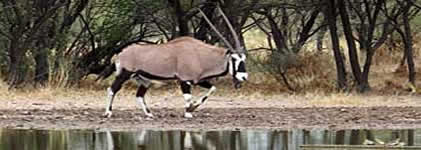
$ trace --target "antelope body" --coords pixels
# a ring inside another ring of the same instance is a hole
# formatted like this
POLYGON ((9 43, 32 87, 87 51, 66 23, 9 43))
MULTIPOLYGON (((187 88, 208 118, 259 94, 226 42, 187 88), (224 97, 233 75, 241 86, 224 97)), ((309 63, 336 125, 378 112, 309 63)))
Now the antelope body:
POLYGON ((216 89, 208 80, 216 77, 223 76, 229 73, 233 76, 233 80, 237 89, 242 81, 246 81, 248 75, 245 66, 245 61, 246 57, 240 46, 238 38, 219 6, 218 8, 231 30, 236 42, 236 49, 233 48, 221 35, 204 15, 209 24, 218 34, 229 48, 222 48, 207 44, 199 40, 189 37, 180 37, 164 44, 154 45, 143 45, 133 44, 124 49, 117 57, 115 68, 117 75, 110 88, 108 88, 108 103, 105 114, 106 117, 111 117, 112 113, 112 105, 115 95, 121 88, 123 83, 132 78, 134 78, 138 81, 139 85, 136 95, 136 100, 148 117, 154 117, 147 106, 144 97, 151 83, 151 80, 178 80, 186 103, 184 116, 188 118, 193 117, 192 112, 207 100, 208 96, 216 89), (209 90, 205 95, 201 97, 199 101, 192 102, 191 88, 194 84, 209 90))
POLYGON ((173 79, 178 79, 182 81, 189 81, 195 83, 197 83, 202 80, 209 77, 222 74, 227 70, 229 57, 225 54, 229 51, 225 49, 206 44, 200 41, 190 37, 180 37, 166 44, 154 45, 139 45, 137 44, 131 45, 125 49, 118 56, 118 62, 121 67, 119 69, 124 69, 128 71, 141 73, 142 71, 156 77, 154 78, 173 79))

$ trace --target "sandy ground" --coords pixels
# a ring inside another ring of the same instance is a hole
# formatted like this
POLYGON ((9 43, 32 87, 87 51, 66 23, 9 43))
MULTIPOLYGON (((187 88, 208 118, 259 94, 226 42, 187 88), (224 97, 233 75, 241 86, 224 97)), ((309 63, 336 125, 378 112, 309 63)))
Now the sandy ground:
POLYGON ((149 96, 147 101, 155 117, 151 119, 146 117, 136 104, 132 94, 118 96, 113 106, 113 116, 109 118, 103 118, 105 103, 105 97, 73 94, 66 97, 59 96, 61 98, 48 97, 44 99, 26 99, 0 100, 0 127, 5 128, 46 129, 104 129, 119 130, 158 129, 171 130, 175 129, 198 130, 208 130, 225 129, 229 130, 248 129, 276 129, 309 128, 348 129, 368 128, 372 129, 415 128, 421 128, 421 99, 416 95, 394 96, 358 95, 330 95, 325 96, 311 95, 280 95, 261 98, 235 96, 237 97, 211 97, 208 102, 194 113, 194 118, 190 119, 182 118, 184 100, 176 94, 172 96, 149 96))

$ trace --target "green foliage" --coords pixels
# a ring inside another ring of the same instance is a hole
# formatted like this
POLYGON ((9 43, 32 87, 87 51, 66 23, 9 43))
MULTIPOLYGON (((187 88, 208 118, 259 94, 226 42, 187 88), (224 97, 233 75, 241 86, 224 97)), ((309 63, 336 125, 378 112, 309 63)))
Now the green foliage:
MULTIPOLYGON (((0 72, 7 74, 10 63, 11 44, 15 44, 19 46, 16 50, 22 51, 22 56, 25 60, 22 66, 30 65, 24 68, 30 75, 27 80, 32 80, 36 65, 33 56, 42 49, 48 51, 48 60, 50 64, 50 82, 56 83, 73 84, 109 62, 112 56, 119 52, 114 51, 125 43, 138 41, 154 43, 159 40, 164 41, 176 37, 179 29, 179 20, 172 2, 167 0, 89 0, 86 6, 80 5, 87 0, 58 1, 42 9, 38 9, 38 4, 47 1, 23 0, 17 0, 15 5, 11 5, 10 1, 0 1, 0 72), (43 9, 51 11, 47 13, 41 13, 43 9), (38 44, 43 42, 49 43, 44 45, 38 44), (77 12, 78 8, 83 10, 77 12)), ((308 32, 309 39, 300 37, 304 35, 304 28, 312 13, 324 9, 324 1, 297 1, 249 0, 245 1, 239 0, 228 1, 198 0, 178 0, 183 16, 187 24, 189 34, 194 35, 200 28, 208 28, 201 23, 202 19, 195 9, 199 6, 215 2, 220 4, 225 11, 236 13, 228 15, 234 23, 234 27, 242 31, 247 48, 257 50, 249 53, 253 56, 253 66, 270 74, 279 81, 283 80, 280 75, 287 72, 288 68, 297 66, 302 60, 296 59, 299 54, 312 52, 299 50, 306 48, 315 38, 313 33, 317 32, 320 26, 325 24, 323 11, 316 15, 315 23, 308 32), (276 26, 282 35, 283 40, 273 34, 276 29, 276 26), (270 24, 268 17, 272 17, 274 24, 270 24)), ((369 21, 359 22, 355 10, 350 9, 353 29, 358 29, 369 21)), ((417 33, 421 28, 421 17, 417 15, 412 19, 413 32, 417 33)), ((218 28, 225 29, 220 16, 215 13, 213 20, 218 28)), ((390 19, 381 14, 377 22, 381 24, 390 19)), ((390 11, 396 5, 395 1, 387 1, 387 7, 390 11)), ((380 24, 375 31, 376 38, 382 34, 380 24)), ((356 1, 351 1, 356 6, 362 6, 356 1)), ((209 31, 206 36, 212 36, 209 31)), ((365 10, 358 11, 363 14, 365 10)))
POLYGON ((127 0, 125 0, 121 1, 110 1, 114 3, 108 4, 104 4, 110 6, 101 14, 97 14, 102 16, 102 21, 98 23, 99 26, 93 28, 99 35, 102 39, 109 41, 118 41, 124 36, 122 35, 126 34, 130 32, 131 25, 130 27, 129 25, 133 18, 133 10, 135 5, 134 5, 133 1, 127 0))

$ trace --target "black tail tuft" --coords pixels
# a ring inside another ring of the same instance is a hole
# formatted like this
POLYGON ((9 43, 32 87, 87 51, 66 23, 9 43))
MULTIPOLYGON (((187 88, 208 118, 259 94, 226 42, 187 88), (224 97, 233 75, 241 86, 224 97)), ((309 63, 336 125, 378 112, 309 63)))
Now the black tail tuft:
POLYGON ((103 80, 107 78, 112 75, 112 73, 116 71, 116 68, 115 63, 111 63, 113 64, 107 66, 98 76, 95 81, 103 80))

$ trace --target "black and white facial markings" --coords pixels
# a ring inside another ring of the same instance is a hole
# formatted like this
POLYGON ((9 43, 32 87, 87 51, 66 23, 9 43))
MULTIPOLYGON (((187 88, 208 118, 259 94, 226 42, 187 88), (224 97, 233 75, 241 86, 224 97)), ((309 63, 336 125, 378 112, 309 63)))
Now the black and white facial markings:
POLYGON ((230 74, 237 80, 241 82, 246 81, 248 77, 248 72, 247 74, 245 65, 246 55, 241 53, 242 54, 237 53, 233 53, 232 55, 231 53, 231 57, 229 69, 230 74))

